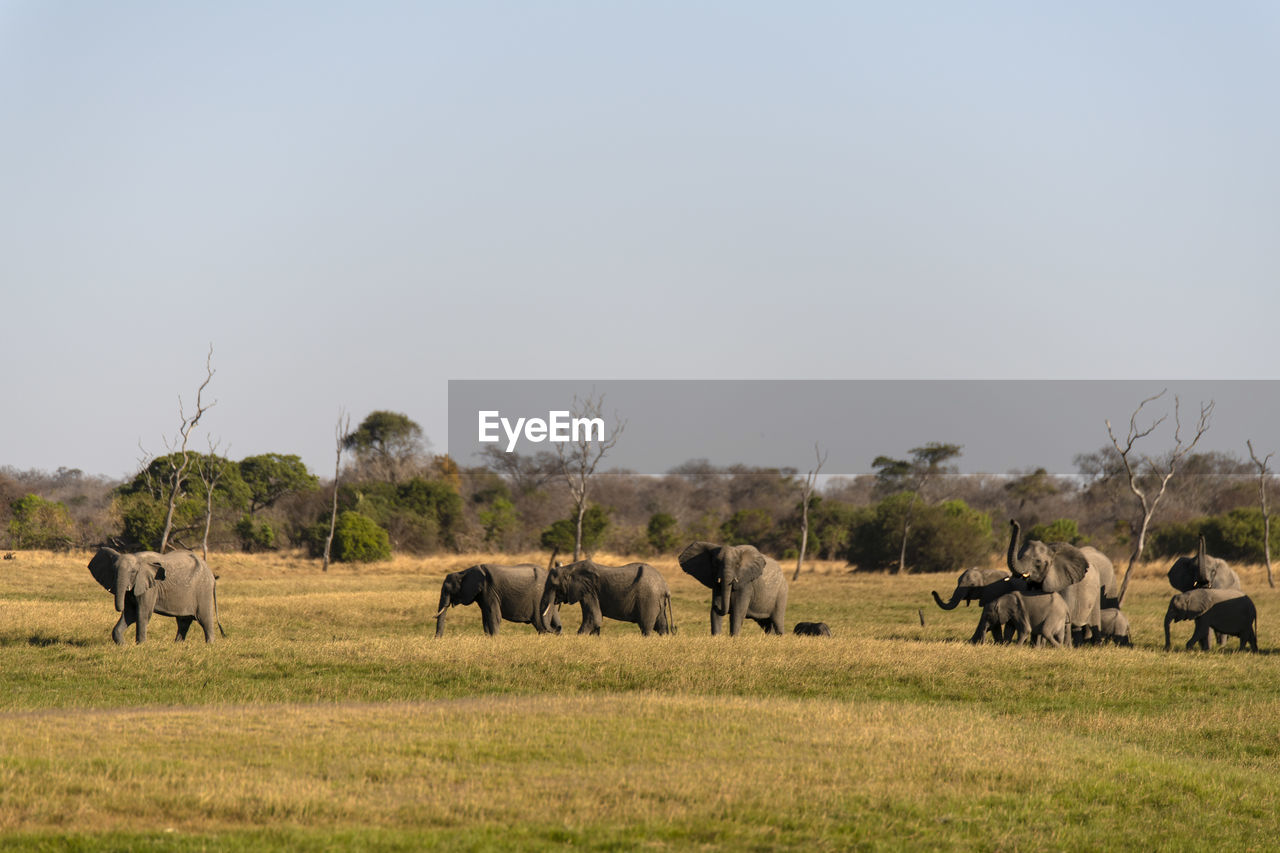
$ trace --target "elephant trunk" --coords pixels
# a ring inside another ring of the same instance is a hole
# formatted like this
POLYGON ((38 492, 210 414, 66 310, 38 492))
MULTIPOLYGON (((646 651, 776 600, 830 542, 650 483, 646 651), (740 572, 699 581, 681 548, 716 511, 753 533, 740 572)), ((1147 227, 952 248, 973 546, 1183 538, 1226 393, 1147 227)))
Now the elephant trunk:
POLYGON ((962 598, 967 601, 969 588, 958 585, 957 586, 950 600, 946 602, 942 600, 936 591, 932 591, 931 593, 937 605, 942 609, 950 611, 956 609, 962 598))
POLYGON ((535 616, 535 629, 540 633, 544 633, 548 632, 549 613, 556 603, 556 591, 549 583, 544 589, 543 593, 540 598, 535 616))
POLYGON ((717 615, 723 616, 727 614, 730 606, 729 602, 733 587, 732 583, 727 574, 720 579, 720 587, 718 596, 713 595, 712 605, 717 615))
POLYGON ((448 591, 442 590, 439 601, 436 617, 436 630, 435 635, 437 638, 442 636, 446 619, 446 612, 451 604, 451 599, 448 591))
POLYGON ((117 612, 122 612, 125 602, 125 597, 130 584, 130 580, 127 569, 121 560, 117 568, 115 583, 115 605, 117 612))
POLYGON ((1007 552, 1007 566, 1013 574, 1020 576, 1024 574, 1019 568, 1017 564, 1017 556, 1018 542, 1020 535, 1020 526, 1017 521, 1011 519, 1010 523, 1011 527, 1010 541, 1007 552))

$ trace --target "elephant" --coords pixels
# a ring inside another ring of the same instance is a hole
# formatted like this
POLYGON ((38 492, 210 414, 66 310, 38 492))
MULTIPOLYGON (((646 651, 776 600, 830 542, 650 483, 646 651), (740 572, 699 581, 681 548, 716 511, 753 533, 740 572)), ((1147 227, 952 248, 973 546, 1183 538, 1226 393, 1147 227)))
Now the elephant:
POLYGON ((988 630, 992 629, 986 618, 985 605, 1010 592, 1027 590, 1026 579, 1018 575, 1012 575, 1005 569, 982 569, 975 567, 962 572, 957 581, 956 587, 950 599, 945 603, 935 590, 931 593, 938 606, 945 610, 954 610, 963 599, 967 607, 975 599, 984 610, 970 642, 976 644, 982 643, 988 630))
POLYGON ((1100 638, 1102 642, 1110 641, 1119 646, 1131 646, 1130 627, 1127 617, 1119 608, 1110 607, 1101 609, 1101 633, 1100 638))
POLYGON ((538 633, 560 633, 561 625, 557 606, 552 606, 549 613, 538 608, 548 570, 532 564, 504 565, 479 564, 448 574, 443 580, 436 616, 435 638, 443 636, 447 610, 453 606, 479 603, 485 634, 497 635, 502 620, 533 625, 538 633))
POLYGON ((1100 637, 1102 585, 1098 564, 1105 560, 1114 580, 1114 570, 1103 554, 1092 547, 1078 548, 1067 543, 1046 543, 1032 539, 1026 540, 1019 549, 1020 526, 1016 520, 1011 520, 1011 533, 1007 556, 1007 565, 1013 574, 1027 578, 1029 589, 1061 593, 1068 606, 1070 625, 1074 638, 1078 633, 1080 641, 1097 642, 1100 637))
POLYGON ((1199 539, 1198 553, 1195 557, 1182 556, 1177 559, 1167 574, 1170 585, 1181 592, 1187 592, 1197 588, 1224 589, 1241 589, 1239 578, 1224 560, 1206 554, 1205 539, 1202 535, 1199 539))
POLYGON ((1011 641, 1015 632, 1020 644, 1043 642, 1058 647, 1072 645, 1068 616, 1068 606, 1063 596, 1056 592, 1031 593, 1014 591, 1006 594, 984 605, 984 616, 998 640, 1011 641), (1001 633, 1002 625, 1006 629, 1001 633))
POLYGON ((140 644, 146 640, 148 624, 153 614, 172 616, 178 621, 175 641, 184 641, 192 621, 198 621, 204 632, 206 644, 214 642, 214 626, 226 637, 218 618, 216 598, 216 577, 202 558, 189 551, 161 554, 148 551, 126 554, 104 546, 99 549, 87 566, 96 581, 115 596, 116 611, 122 614, 111 632, 115 644, 122 644, 127 627, 136 623, 136 642, 140 644))
POLYGON ((1170 624, 1176 621, 1194 620, 1195 628, 1186 648, 1190 649, 1198 644, 1204 651, 1209 649, 1208 635, 1210 630, 1240 638, 1240 650, 1251 647, 1254 652, 1258 651, 1256 631, 1256 608, 1252 600, 1239 590, 1201 588, 1176 594, 1170 600, 1164 623, 1166 652, 1171 649, 1170 624))
POLYGON ((540 611, 565 603, 582 605, 582 621, 578 634, 600 635, 604 618, 636 623, 645 637, 654 632, 663 635, 675 632, 671 611, 671 597, 667 582, 653 566, 647 563, 635 562, 620 566, 606 566, 584 559, 567 565, 557 566, 547 571, 539 603, 540 611))
POLYGON ((752 545, 720 545, 699 541, 687 546, 678 557, 682 570, 712 590, 710 621, 711 635, 719 635, 723 616, 728 614, 731 637, 738 635, 744 618, 752 618, 768 634, 783 634, 788 589, 786 580, 777 561, 763 554, 752 545))
POLYGON ((832 636, 828 625, 824 622, 799 622, 794 626, 793 633, 799 636, 817 636, 828 637, 832 636))

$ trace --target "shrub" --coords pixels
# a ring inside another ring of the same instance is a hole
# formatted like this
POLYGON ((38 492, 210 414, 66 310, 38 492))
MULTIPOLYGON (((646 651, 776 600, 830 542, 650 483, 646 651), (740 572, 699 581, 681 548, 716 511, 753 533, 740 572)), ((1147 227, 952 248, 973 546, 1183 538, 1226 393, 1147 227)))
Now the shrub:
POLYGON ((659 512, 652 515, 648 522, 646 540, 655 553, 661 554, 673 551, 679 543, 679 533, 677 529, 677 518, 665 512, 659 512))
POLYGON ((272 526, 266 521, 257 522, 251 515, 244 515, 235 526, 235 532, 240 541, 242 549, 247 552, 264 551, 272 550, 275 546, 275 532, 272 526))
POLYGON ((74 539, 74 524, 67 508, 62 502, 46 500, 34 494, 28 494, 10 503, 12 517, 8 526, 10 544, 15 548, 32 549, 66 550, 72 546, 74 539))
MULTIPOLYGON (((543 531, 540 538, 541 546, 547 549, 571 554, 574 548, 577 520, 576 515, 556 521, 543 531)), ((609 510, 596 505, 589 505, 584 515, 582 525, 582 551, 588 553, 593 552, 598 546, 609 524, 609 510)))
POLYGON ((1060 518, 1048 524, 1035 525, 1028 533, 1028 538, 1050 543, 1057 542, 1063 542, 1078 546, 1088 544, 1088 539, 1079 533, 1077 522, 1072 519, 1060 518))
POLYGON ((907 511, 911 512, 911 529, 907 540, 906 563, 912 571, 927 572, 956 571, 988 556, 992 551, 994 542, 990 516, 969 506, 962 500, 951 500, 937 506, 930 506, 917 501, 912 507, 912 493, 904 492, 886 498, 873 506, 859 509, 854 515, 846 555, 850 563, 862 569, 883 570, 897 567, 902 541, 902 531, 907 511))
POLYGON ((737 510, 721 527, 721 537, 724 544, 733 545, 749 544, 763 547, 774 526, 773 517, 765 509, 753 508, 737 510))
POLYGON ((336 562, 373 562, 391 558, 391 548, 388 533, 370 518, 354 511, 346 510, 339 515, 335 529, 331 552, 332 559, 336 562))

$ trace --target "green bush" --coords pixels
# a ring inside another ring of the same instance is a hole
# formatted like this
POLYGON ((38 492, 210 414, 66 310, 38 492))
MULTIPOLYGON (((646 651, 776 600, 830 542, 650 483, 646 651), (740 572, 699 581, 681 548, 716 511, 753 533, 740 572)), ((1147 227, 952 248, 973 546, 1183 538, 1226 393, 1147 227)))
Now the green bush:
POLYGON ((646 538, 649 546, 658 554, 663 554, 673 551, 679 544, 680 537, 677 527, 677 518, 665 512, 659 512, 652 515, 648 521, 646 538))
MULTIPOLYGON (((542 532, 540 542, 543 548, 564 553, 573 554, 577 522, 575 515, 556 521, 542 532)), ((597 505, 588 505, 584 515, 582 525, 582 550, 586 553, 594 552, 599 545, 609 524, 609 510, 597 505)))
POLYGON ((336 562, 373 562, 390 559, 391 555, 390 540, 387 531, 380 527, 374 520, 355 511, 347 510, 339 515, 336 526, 331 551, 331 558, 336 562))
POLYGON ((8 526, 10 546, 21 549, 67 550, 74 544, 75 527, 67 507, 60 502, 47 500, 33 494, 28 494, 10 503, 12 517, 8 526))
POLYGON ((904 492, 889 497, 870 507, 861 508, 854 513, 846 556, 849 562, 865 570, 885 570, 897 567, 902 541, 902 531, 907 512, 911 512, 911 529, 907 540, 906 563, 909 570, 921 572, 953 572, 980 561, 992 553, 994 542, 990 516, 969 506, 962 500, 947 501, 936 507, 916 501, 912 506, 912 493, 904 492))
POLYGON ((247 552, 256 552, 272 550, 275 546, 275 531, 269 523, 264 521, 258 522, 250 515, 245 515, 236 523, 235 532, 240 541, 242 549, 247 552))
POLYGON ((764 509, 754 508, 737 510, 721 527, 721 539, 724 544, 733 545, 748 544, 763 548, 774 527, 774 518, 764 509))
MULTIPOLYGON (((1209 554, 1233 562, 1261 562, 1265 561, 1264 546, 1264 525, 1260 507, 1236 508, 1222 515, 1162 525, 1153 531, 1148 542, 1148 556, 1155 558, 1172 558, 1196 553, 1200 536, 1204 536, 1209 554)), ((1272 559, 1280 555, 1280 531, 1275 531, 1272 543, 1272 559)))

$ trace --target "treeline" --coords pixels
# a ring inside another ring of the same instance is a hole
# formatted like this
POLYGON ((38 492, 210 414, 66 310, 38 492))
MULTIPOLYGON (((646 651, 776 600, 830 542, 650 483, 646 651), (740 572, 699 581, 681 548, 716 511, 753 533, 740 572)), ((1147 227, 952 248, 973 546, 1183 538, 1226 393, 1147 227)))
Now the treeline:
MULTIPOLYGON (((1076 457, 1076 473, 1058 476, 1042 469, 999 475, 956 474, 959 446, 935 444, 912 450, 909 459, 877 458, 873 474, 828 479, 809 499, 808 555, 871 570, 950 571, 988 559, 1007 545, 1007 519, 1018 518, 1034 538, 1090 544, 1114 554, 1130 547, 1133 496, 1117 454, 1110 446, 1076 457)), ((62 468, 53 473, 0 468, 0 538, 6 548, 86 548, 106 541, 128 549, 157 548, 168 518, 171 544, 181 548, 256 551, 299 548, 318 558, 329 535, 334 483, 311 473, 296 455, 269 453, 233 460, 213 454, 187 453, 184 480, 176 493, 170 488, 177 454, 156 457, 125 483, 62 468)), ((461 468, 448 456, 432 455, 418 425, 401 413, 373 412, 341 442, 347 452, 338 481, 333 560, 376 560, 398 553, 544 550, 569 554, 574 547, 576 511, 556 454, 511 455, 492 448, 482 465, 461 468)), ((741 466, 718 467, 693 459, 658 477, 615 471, 594 476, 582 530, 583 548, 646 556, 669 555, 691 540, 753 544, 781 559, 794 559, 801 539, 803 478, 796 470, 741 466)), ((1263 516, 1258 504, 1258 474, 1247 463, 1226 453, 1189 455, 1167 492, 1145 548, 1148 559, 1193 552, 1201 534, 1214 554, 1235 561, 1263 561, 1263 516)))

